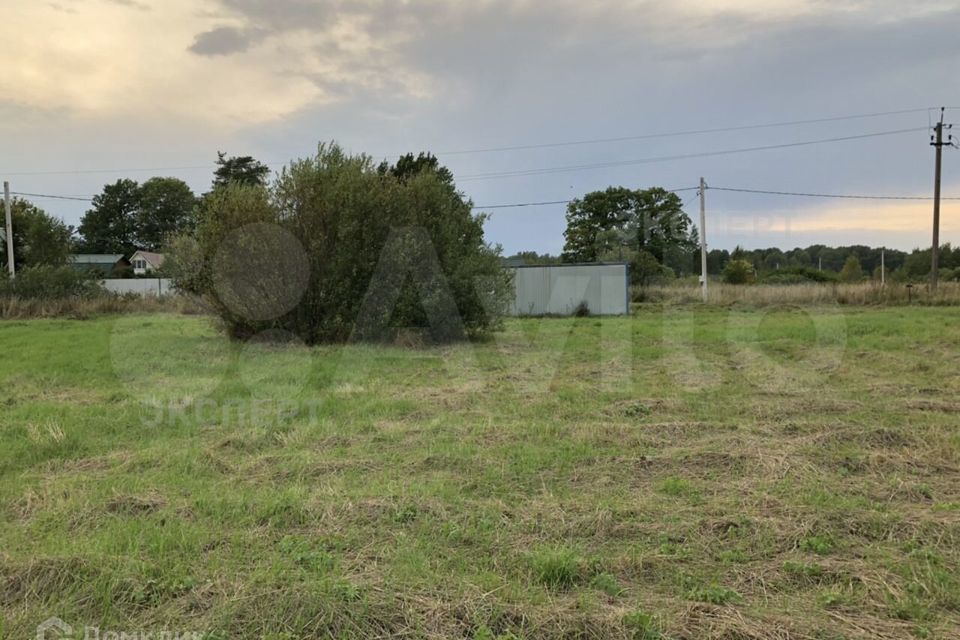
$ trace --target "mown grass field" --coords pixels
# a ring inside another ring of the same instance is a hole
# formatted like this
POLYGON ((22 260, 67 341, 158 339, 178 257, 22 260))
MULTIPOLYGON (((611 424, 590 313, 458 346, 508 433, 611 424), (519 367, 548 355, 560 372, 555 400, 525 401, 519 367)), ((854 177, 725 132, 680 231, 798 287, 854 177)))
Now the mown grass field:
POLYGON ((632 319, 514 320, 503 333, 481 344, 431 348, 230 345, 205 318, 158 314, 87 320, 5 321, 0 331, 0 637, 33 638, 37 624, 54 615, 74 625, 118 631, 194 631, 212 638, 268 637, 828 639, 960 638, 960 308, 821 308, 803 311, 644 307, 632 319))

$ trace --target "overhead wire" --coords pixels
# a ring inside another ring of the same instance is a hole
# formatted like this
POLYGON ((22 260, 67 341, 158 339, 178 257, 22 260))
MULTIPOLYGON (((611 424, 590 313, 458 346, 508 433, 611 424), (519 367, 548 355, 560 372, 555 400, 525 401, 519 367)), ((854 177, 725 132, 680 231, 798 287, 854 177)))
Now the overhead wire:
MULTIPOLYGON (((818 118, 710 128, 587 139, 468 149, 457 149, 435 152, 435 155, 461 155, 585 145, 637 140, 675 137, 782 127, 873 118, 895 115, 929 112, 930 107, 832 116, 818 118)), ((125 168, 109 168, 2 172, 7 176, 74 175, 114 173, 172 172, 177 171, 206 170, 215 166, 214 161, 206 164, 125 168)), ((287 162, 263 162, 267 166, 281 166, 287 162)))
POLYGON ((92 201, 93 197, 79 196, 60 195, 35 193, 19 192, 11 192, 11 195, 23 197, 27 197, 42 198, 88 202, 92 201))
POLYGON ((912 113, 929 112, 929 108, 918 108, 891 111, 828 117, 810 119, 758 124, 687 130, 592 139, 483 148, 460 150, 439 151, 435 155, 454 155, 499 152, 584 145, 674 137, 750 130, 841 121, 912 113))
POLYGON ((719 150, 660 156, 630 160, 521 170, 496 172, 458 176, 458 181, 495 179, 497 178, 542 175, 575 171, 631 166, 687 159, 719 156, 823 144, 926 131, 926 127, 910 128, 811 140, 719 150))
MULTIPOLYGON (((837 194, 825 193, 770 190, 726 187, 708 185, 707 190, 721 191, 754 194, 822 198, 874 200, 927 201, 935 199, 930 196, 911 196, 856 194, 837 194)), ((960 197, 941 197, 941 200, 960 200, 960 197)))
MULTIPOLYGON (((522 208, 529 207, 568 204, 574 201, 572 198, 565 200, 544 201, 536 202, 528 202, 490 205, 479 205, 472 207, 475 209, 481 209, 488 210, 512 208, 522 208)), ((699 187, 694 186, 672 189, 666 189, 665 191, 673 193, 679 193, 689 191, 698 190, 699 187)))

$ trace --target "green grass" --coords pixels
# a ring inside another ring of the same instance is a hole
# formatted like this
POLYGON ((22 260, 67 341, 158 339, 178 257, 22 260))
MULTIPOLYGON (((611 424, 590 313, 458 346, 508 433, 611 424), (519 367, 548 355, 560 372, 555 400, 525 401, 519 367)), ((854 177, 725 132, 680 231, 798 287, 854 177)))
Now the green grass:
POLYGON ((0 322, 0 637, 33 637, 36 625, 50 616, 111 631, 197 631, 210 637, 615 638, 955 638, 960 630, 960 309, 944 307, 765 309, 648 306, 629 319, 510 320, 505 331, 482 343, 413 350, 359 345, 311 348, 230 345, 204 317, 155 314, 80 320, 27 320, 0 322))

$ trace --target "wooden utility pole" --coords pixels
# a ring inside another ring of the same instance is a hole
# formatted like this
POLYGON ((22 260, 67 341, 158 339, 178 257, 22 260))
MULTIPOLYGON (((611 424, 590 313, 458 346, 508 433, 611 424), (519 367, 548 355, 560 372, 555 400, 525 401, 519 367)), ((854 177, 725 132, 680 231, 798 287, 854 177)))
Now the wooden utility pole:
POLYGON ((8 264, 8 270, 11 278, 15 277, 14 242, 13 238, 12 215, 9 182, 4 181, 4 196, 5 218, 5 229, 8 264))
MULTIPOLYGON (((942 161, 942 149, 944 145, 952 145, 952 135, 948 136, 948 141, 944 142, 943 138, 944 124, 944 108, 941 108, 941 119, 935 126, 935 132, 930 145, 935 147, 935 173, 934 196, 933 227, 930 282, 931 291, 936 291, 938 284, 939 256, 939 239, 942 161)), ((948 130, 953 125, 947 125, 948 130)))
POLYGON ((701 256, 702 299, 705 304, 708 300, 707 246, 706 229, 705 194, 707 186, 704 178, 701 176, 699 189, 700 201, 700 234, 701 256))
POLYGON ((885 248, 881 248, 881 285, 885 287, 885 248))

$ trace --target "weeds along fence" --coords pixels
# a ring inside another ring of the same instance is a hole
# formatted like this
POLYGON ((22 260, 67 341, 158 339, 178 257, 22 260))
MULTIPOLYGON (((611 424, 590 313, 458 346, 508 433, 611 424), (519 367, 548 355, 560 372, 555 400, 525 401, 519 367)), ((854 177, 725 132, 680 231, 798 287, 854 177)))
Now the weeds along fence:
POLYGON ((175 295, 165 296, 142 296, 138 294, 119 295, 108 294, 89 297, 37 298, 25 298, 13 296, 0 296, 0 319, 59 318, 82 318, 110 314, 141 313, 158 313, 201 314, 209 312, 200 301, 191 297, 175 295))
MULTIPOLYGON (((802 306, 830 305, 893 306, 910 304, 924 306, 960 306, 960 283, 940 283, 937 292, 931 292, 926 285, 914 285, 911 289, 902 284, 877 285, 872 283, 856 284, 741 285, 711 283, 709 289, 709 304, 718 306, 743 305, 760 307, 789 305, 802 306)), ((210 310, 199 298, 181 295, 145 296, 137 294, 106 294, 86 297, 32 298, 0 295, 0 319, 59 318, 83 318, 108 314, 144 313, 208 314, 210 310)), ((700 288, 692 283, 662 286, 632 287, 633 302, 660 304, 698 304, 702 301, 700 288)))
MULTIPOLYGON (((926 284, 909 287, 903 284, 893 283, 882 285, 875 283, 848 284, 822 283, 780 285, 734 285, 711 282, 708 289, 708 303, 715 305, 729 305, 740 304, 754 306, 790 305, 806 306, 839 304, 844 305, 905 305, 910 304, 935 306, 944 305, 960 305, 960 282, 941 283, 936 292, 931 292, 926 284)), ((633 287, 633 301, 641 303, 687 304, 703 302, 699 285, 664 285, 664 286, 633 287)))

